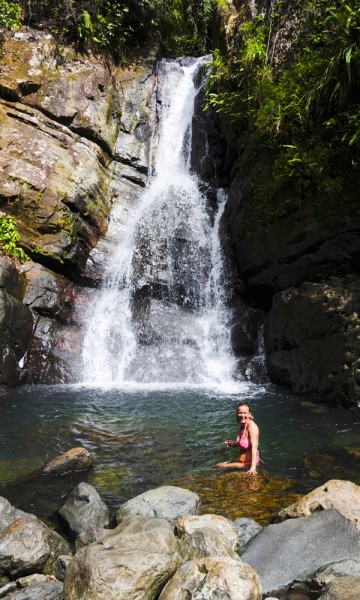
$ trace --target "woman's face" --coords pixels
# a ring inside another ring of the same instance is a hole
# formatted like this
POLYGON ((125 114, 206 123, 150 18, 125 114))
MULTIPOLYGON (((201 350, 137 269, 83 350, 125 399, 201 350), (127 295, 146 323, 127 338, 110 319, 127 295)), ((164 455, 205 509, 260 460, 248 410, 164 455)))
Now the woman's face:
POLYGON ((246 405, 240 405, 237 410, 237 417, 239 422, 242 423, 246 423, 250 418, 250 410, 248 406, 246 405))

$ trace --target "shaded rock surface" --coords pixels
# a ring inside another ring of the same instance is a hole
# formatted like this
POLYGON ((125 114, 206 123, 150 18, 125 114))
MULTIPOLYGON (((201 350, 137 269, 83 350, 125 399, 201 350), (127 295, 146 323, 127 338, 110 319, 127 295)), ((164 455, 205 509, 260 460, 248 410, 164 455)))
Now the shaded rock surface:
POLYGON ((351 560, 357 560, 360 548, 360 533, 357 527, 337 511, 332 509, 295 519, 290 519, 282 523, 268 526, 251 541, 248 547, 242 555, 242 560, 253 566, 260 578, 264 593, 270 593, 288 586, 295 580, 300 580, 305 578, 327 564, 346 559, 351 560))
POLYGON ((291 288, 274 297, 273 305, 267 316, 265 327, 265 343, 268 370, 272 379, 296 392, 307 393, 319 399, 327 399, 337 404, 352 405, 357 402, 360 386, 360 372, 358 360, 360 349, 359 327, 360 301, 360 282, 358 277, 353 276, 330 283, 304 283, 298 288, 291 288))
POLYGON ((66 522, 73 533, 77 534, 83 531, 100 529, 109 524, 109 510, 98 494, 94 487, 89 484, 82 482, 77 486, 67 498, 64 505, 58 511, 60 515, 66 522))

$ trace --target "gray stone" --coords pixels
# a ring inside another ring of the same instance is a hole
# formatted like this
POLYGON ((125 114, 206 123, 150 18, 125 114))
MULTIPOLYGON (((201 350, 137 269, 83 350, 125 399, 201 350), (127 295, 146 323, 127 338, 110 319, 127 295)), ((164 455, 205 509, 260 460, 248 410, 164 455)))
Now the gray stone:
POLYGON ((263 527, 254 520, 249 518, 237 518, 233 523, 237 531, 238 535, 238 539, 239 545, 238 551, 241 555, 241 552, 252 538, 256 536, 259 532, 263 530, 263 527))
POLYGON ((63 584, 60 582, 51 581, 47 581, 30 586, 24 589, 17 591, 13 594, 10 595, 10 598, 16 600, 64 600, 64 595, 63 584))
POLYGON ((106 505, 102 500, 94 487, 87 483, 79 483, 67 498, 64 505, 58 511, 60 515, 66 522, 72 532, 76 534, 88 530, 96 530, 104 527, 109 524, 109 511, 106 505))
POLYGON ((289 585, 295 580, 307 579, 318 570, 327 564, 346 559, 357 559, 360 551, 360 533, 357 527, 336 510, 327 510, 322 512, 314 513, 311 516, 288 520, 282 523, 268 526, 251 541, 242 556, 242 560, 252 565, 259 575, 262 583, 264 593, 270 593, 289 585))
POLYGON ((193 492, 185 489, 174 486, 163 486, 147 491, 132 499, 122 505, 115 515, 118 522, 130 515, 140 515, 148 517, 156 517, 165 519, 174 524, 181 517, 185 515, 193 515, 200 514, 201 510, 201 505, 199 496, 193 492))
POLYGON ((65 577, 66 570, 68 566, 72 559, 72 556, 66 555, 59 555, 54 562, 53 569, 53 574, 56 579, 60 581, 64 581, 65 577))
POLYGON ((350 576, 360 578, 360 560, 350 559, 348 560, 341 560, 337 562, 331 563, 322 568, 318 570, 312 578, 312 582, 315 582, 321 589, 324 585, 329 583, 336 578, 342 576, 350 576))

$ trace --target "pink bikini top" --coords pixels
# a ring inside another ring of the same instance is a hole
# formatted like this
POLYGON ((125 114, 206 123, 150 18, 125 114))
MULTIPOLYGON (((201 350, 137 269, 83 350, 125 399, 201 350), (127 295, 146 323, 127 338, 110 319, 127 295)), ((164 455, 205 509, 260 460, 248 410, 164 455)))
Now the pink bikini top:
POLYGON ((241 449, 245 450, 249 449, 250 445, 250 443, 247 437, 246 436, 247 424, 245 424, 244 428, 240 436, 240 431, 236 439, 236 443, 241 449))

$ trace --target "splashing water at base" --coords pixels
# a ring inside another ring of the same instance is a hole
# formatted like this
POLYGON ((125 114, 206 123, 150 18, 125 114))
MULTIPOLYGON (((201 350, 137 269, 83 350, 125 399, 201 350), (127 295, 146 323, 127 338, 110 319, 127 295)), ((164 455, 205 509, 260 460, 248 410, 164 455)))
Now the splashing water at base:
POLYGON ((230 315, 223 286, 224 274, 221 249, 218 232, 220 219, 225 205, 223 191, 218 192, 218 212, 213 215, 194 175, 190 171, 191 126, 196 89, 193 81, 196 70, 206 61, 202 58, 190 61, 185 65, 177 61, 163 61, 158 68, 164 84, 160 91, 162 108, 155 159, 155 176, 145 190, 126 227, 119 231, 118 243, 104 278, 104 284, 91 308, 83 345, 84 380, 94 385, 160 384, 216 387, 229 391, 237 385, 233 378, 235 362, 230 343, 230 315))

